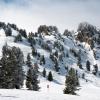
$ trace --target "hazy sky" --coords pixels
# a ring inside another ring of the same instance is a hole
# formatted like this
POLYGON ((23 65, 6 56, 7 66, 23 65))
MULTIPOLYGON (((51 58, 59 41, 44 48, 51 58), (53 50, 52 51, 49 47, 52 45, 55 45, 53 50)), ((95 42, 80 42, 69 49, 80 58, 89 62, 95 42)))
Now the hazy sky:
POLYGON ((64 29, 76 30, 79 23, 85 21, 90 23, 100 28, 100 0, 0 0, 0 21, 9 22, 17 24, 19 27, 24 28, 28 31, 35 31, 39 25, 45 25, 43 24, 50 25, 56 25, 59 29, 61 32, 65 30, 64 29))

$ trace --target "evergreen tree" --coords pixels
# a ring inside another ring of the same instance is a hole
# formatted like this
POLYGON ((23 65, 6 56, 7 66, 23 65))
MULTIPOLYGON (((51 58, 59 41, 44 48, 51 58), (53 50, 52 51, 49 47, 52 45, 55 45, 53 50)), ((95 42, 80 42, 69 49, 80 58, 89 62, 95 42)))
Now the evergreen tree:
POLYGON ((53 81, 53 78, 51 70, 48 75, 48 79, 49 81, 53 81))
POLYGON ((28 40, 28 41, 32 47, 36 44, 34 37, 33 38, 33 33, 29 33, 28 40))
POLYGON ((39 67, 37 63, 34 63, 34 69, 37 73, 38 75, 39 71, 39 69, 38 71, 39 67))
POLYGON ((23 69, 22 66, 24 61, 24 57, 23 57, 23 54, 19 48, 16 48, 16 47, 6 47, 7 45, 5 47, 4 46, 2 51, 3 51, 3 53, 5 52, 5 54, 3 54, 1 59, 1 65, 2 67, 0 69, 1 73, 0 73, 0 88, 8 88, 9 90, 10 88, 16 88, 18 89, 21 88, 22 85, 23 85, 23 80, 24 80, 24 72, 23 72, 23 69), (6 50, 4 49, 6 47, 6 50), (4 52, 3 50, 5 50, 4 52))
POLYGON ((82 77, 82 79, 85 79, 85 74, 83 72, 82 77))
POLYGON ((77 65, 78 65, 80 69, 84 69, 82 68, 81 59, 81 50, 79 50, 78 55, 78 60, 77 65))
POLYGON ((27 38, 27 35, 26 30, 20 29, 19 32, 23 37, 27 38))
POLYGON ((77 77, 74 69, 72 67, 69 71, 68 76, 66 76, 65 84, 66 86, 63 92, 65 93, 63 94, 70 94, 75 95, 76 94, 75 91, 77 90, 77 86, 80 85, 76 83, 80 83, 78 81, 78 77, 77 77))
POLYGON ((79 64, 79 68, 82 69, 83 69, 82 64, 79 64))
POLYGON ((27 59, 26 63, 28 67, 31 67, 32 66, 30 54, 28 52, 27 59))
POLYGON ((31 68, 30 67, 27 73, 26 82, 26 86, 29 90, 33 90, 33 89, 32 85, 33 86, 32 82, 33 84, 32 80, 33 82, 33 77, 32 73, 33 73, 31 68))
POLYGON ((46 77, 46 71, 44 67, 42 74, 43 74, 43 77, 46 77))
POLYGON ((66 54, 66 57, 69 57, 68 51, 66 54))
POLYGON ((58 67, 58 63, 56 58, 54 64, 55 62, 54 66, 57 73, 58 72, 60 68, 58 67))
POLYGON ((15 36, 15 38, 14 42, 19 42, 17 41, 21 42, 22 41, 22 37, 21 34, 17 34, 19 35, 15 36))
POLYGON ((68 37, 68 36, 72 36, 72 33, 67 29, 66 29, 63 34, 64 35, 68 37))
POLYGON ((87 71, 90 71, 90 63, 87 59, 86 65, 87 71))
POLYGON ((5 30, 6 37, 7 36, 11 36, 12 35, 12 31, 10 27, 7 27, 5 30))
POLYGON ((32 49, 32 53, 33 57, 36 56, 37 56, 37 51, 33 45, 32 49))
POLYGON ((90 45, 91 49, 95 48, 94 47, 94 42, 95 41, 91 40, 90 45))
MULTIPOLYGON (((14 59, 15 57, 14 63, 15 61, 15 64, 13 64, 13 68, 16 64, 14 75, 15 75, 15 88, 18 89, 22 87, 23 85, 24 78, 25 74, 24 76, 23 66, 24 62, 24 57, 23 52, 19 49, 21 48, 12 47, 12 54, 13 52, 15 56, 14 59)), ((12 59, 13 59, 13 58, 12 57, 12 59)))
POLYGON ((38 82, 39 84, 38 77, 38 72, 36 67, 32 68, 34 67, 30 67, 27 73, 26 83, 26 87, 30 90, 38 91, 39 89, 38 82))
POLYGON ((45 64, 45 59, 43 54, 40 59, 40 64, 42 64, 40 65, 45 64))
POLYGON ((8 55, 9 49, 8 48, 8 44, 6 42, 2 49, 2 56, 4 56, 8 55))
POLYGON ((58 59, 58 51, 56 49, 55 55, 58 59))
POLYGON ((97 64, 95 65, 94 66, 93 74, 96 75, 98 71, 98 65, 97 64))

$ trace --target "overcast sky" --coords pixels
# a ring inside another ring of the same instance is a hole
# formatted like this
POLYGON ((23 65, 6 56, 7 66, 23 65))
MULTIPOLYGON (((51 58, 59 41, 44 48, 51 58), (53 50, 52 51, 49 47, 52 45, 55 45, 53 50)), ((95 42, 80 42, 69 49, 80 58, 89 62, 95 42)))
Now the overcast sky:
POLYGON ((79 23, 82 22, 88 22, 100 28, 100 0, 0 0, 0 21, 8 22, 17 24, 19 27, 24 28, 28 31, 36 31, 37 27, 40 25, 45 25, 43 24, 50 25, 56 25, 59 29, 61 32, 65 30, 64 29, 76 30, 79 23))

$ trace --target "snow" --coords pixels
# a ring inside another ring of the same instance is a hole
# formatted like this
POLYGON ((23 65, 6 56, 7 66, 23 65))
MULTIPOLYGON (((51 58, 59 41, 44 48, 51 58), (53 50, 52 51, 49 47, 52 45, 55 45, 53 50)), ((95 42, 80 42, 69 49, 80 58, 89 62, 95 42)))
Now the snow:
POLYGON ((17 36, 19 34, 16 30, 12 29, 12 36, 17 36))
MULTIPOLYGON (((0 100, 100 100, 100 88, 93 86, 95 85, 90 84, 86 83, 88 84, 83 85, 81 90, 77 92, 79 94, 75 96, 74 95, 70 95, 64 94, 60 91, 59 92, 59 88, 55 85, 53 84, 54 85, 49 85, 55 87, 55 89, 48 89, 46 88, 46 84, 44 84, 45 90, 46 91, 40 91, 38 92, 26 90, 21 90, 11 89, 7 90, 9 89, 0 89, 0 100)), ((51 84, 53 83, 49 83, 51 84)))
POLYGON ((5 37, 6 36, 4 30, 2 29, 0 29, 0 37, 5 37))
MULTIPOLYGON (((65 46, 64 47, 64 51, 69 53, 69 57, 67 58, 68 57, 63 58, 63 61, 59 63, 60 70, 59 73, 55 72, 53 62, 49 58, 50 52, 49 52, 45 50, 39 45, 37 44, 35 48, 36 48, 38 52, 46 58, 46 64, 44 65, 39 65, 39 70, 41 74, 43 70, 43 68, 46 68, 47 74, 48 76, 48 72, 51 71, 52 71, 54 81, 52 82, 47 81, 47 79, 42 77, 42 75, 39 75, 40 84, 40 88, 39 92, 32 91, 26 90, 25 84, 25 80, 24 83, 23 89, 19 90, 13 89, 6 90, 8 89, 0 89, 0 100, 15 100, 13 99, 20 100, 100 100, 100 77, 97 77, 92 74, 93 65, 97 63, 100 66, 100 59, 96 60, 95 59, 93 55, 93 50, 91 50, 89 45, 85 43, 80 43, 80 42, 77 44, 74 38, 70 37, 62 36, 63 40, 64 38, 64 42, 58 37, 54 38, 56 37, 52 35, 50 36, 44 36, 43 38, 43 42, 47 43, 47 41, 50 41, 50 46, 53 47, 53 43, 56 41, 59 41, 61 45, 65 46), (65 80, 66 71, 64 67, 65 66, 69 66, 69 68, 73 67, 73 68, 77 69, 80 77, 80 90, 78 91, 76 96, 63 94, 63 90, 65 86, 64 84, 65 80), (84 70, 79 69, 79 68, 77 65, 77 58, 74 57, 72 53, 70 53, 70 49, 74 49, 77 53, 81 48, 81 56, 83 68, 84 70), (86 62, 88 59, 91 63, 91 71, 89 72, 86 71, 86 62), (81 77, 84 72, 85 74, 85 79, 89 81, 87 82, 81 78, 81 77), (49 85, 49 89, 47 89, 47 85, 49 85), (78 45, 79 43, 81 46, 80 48, 78 45)), ((23 51, 25 60, 26 61, 27 54, 32 52, 31 48, 29 44, 25 38, 23 38, 23 42, 14 43, 14 36, 18 35, 19 34, 17 31, 13 30, 12 33, 13 37, 6 37, 3 29, 0 29, 0 59, 2 56, 2 48, 6 41, 9 46, 14 46, 18 47, 23 51)), ((31 55, 32 63, 36 62, 37 60, 37 58, 31 55)), ((23 68, 24 67, 25 72, 27 72, 27 68, 24 64, 23 68)), ((55 51, 54 47, 53 50, 54 51, 55 51)), ((60 51, 59 54, 61 53, 60 51)), ((99 50, 98 52, 100 52, 99 50)), ((100 67, 99 68, 100 71, 100 67)))

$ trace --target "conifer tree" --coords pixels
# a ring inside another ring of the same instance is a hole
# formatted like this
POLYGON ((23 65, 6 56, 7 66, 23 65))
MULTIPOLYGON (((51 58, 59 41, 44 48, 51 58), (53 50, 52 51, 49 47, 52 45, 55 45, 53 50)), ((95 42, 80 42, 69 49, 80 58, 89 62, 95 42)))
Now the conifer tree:
POLYGON ((32 66, 30 54, 28 52, 27 59, 26 63, 28 67, 31 67, 32 66))
POLYGON ((95 65, 94 66, 93 74, 96 75, 98 71, 98 65, 97 64, 95 65))
POLYGON ((29 33, 28 40, 28 42, 31 44, 29 45, 33 47, 36 43, 32 33, 29 33))
POLYGON ((85 74, 83 72, 82 77, 82 79, 85 79, 85 74))
POLYGON ((51 70, 48 75, 48 79, 49 81, 53 81, 53 78, 51 70))
POLYGON ((27 38, 27 35, 26 30, 21 29, 19 30, 18 30, 21 35, 26 38, 27 38))
POLYGON ((66 86, 63 92, 65 93, 63 94, 70 94, 75 95, 76 94, 75 91, 77 90, 77 86, 80 85, 76 83, 80 83, 78 81, 78 77, 77 77, 74 69, 72 67, 69 71, 68 75, 66 76, 65 85, 66 86))
POLYGON ((17 34, 19 35, 15 36, 15 38, 14 42, 21 42, 22 41, 22 37, 21 34, 17 34))
POLYGON ((87 59, 86 65, 87 71, 90 71, 90 63, 87 59))
POLYGON ((38 71, 36 67, 37 66, 33 67, 34 66, 30 67, 27 73, 26 82, 26 87, 30 90, 38 91, 39 89, 39 87, 38 82, 39 84, 38 77, 38 71))
POLYGON ((43 74, 43 77, 46 77, 46 71, 44 67, 42 74, 43 74))
POLYGON ((23 55, 23 54, 19 48, 13 47, 8 47, 7 45, 5 46, 4 46, 2 50, 4 54, 2 56, 1 61, 1 65, 2 67, 0 69, 1 73, 0 74, 0 88, 9 88, 7 89, 13 88, 17 88, 17 89, 21 88, 23 84, 24 76, 23 68, 22 68, 24 60, 23 55))
POLYGON ((33 57, 36 56, 37 56, 37 51, 33 45, 32 49, 32 53, 33 57))
POLYGON ((33 73, 30 67, 27 73, 26 82, 26 86, 29 90, 33 90, 32 83, 32 76, 33 78, 32 73, 33 73))
POLYGON ((12 31, 10 27, 7 27, 5 30, 6 37, 7 36, 11 36, 12 35, 12 31))
POLYGON ((42 64, 40 65, 45 64, 45 59, 43 54, 40 59, 40 64, 42 64))

